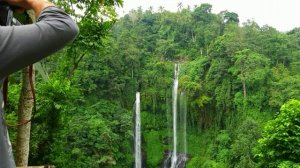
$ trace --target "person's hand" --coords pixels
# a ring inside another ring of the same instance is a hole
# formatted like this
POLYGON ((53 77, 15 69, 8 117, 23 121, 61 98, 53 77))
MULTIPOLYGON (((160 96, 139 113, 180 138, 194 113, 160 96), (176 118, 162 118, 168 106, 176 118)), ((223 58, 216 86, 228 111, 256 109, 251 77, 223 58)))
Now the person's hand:
POLYGON ((4 1, 11 5, 20 7, 21 8, 28 10, 31 9, 30 1, 32 0, 2 0, 4 1))
POLYGON ((3 0, 6 2, 10 4, 11 5, 17 6, 19 7, 27 10, 32 9, 34 10, 37 16, 41 13, 41 11, 47 7, 52 6, 54 6, 54 4, 53 4, 47 0, 3 0))

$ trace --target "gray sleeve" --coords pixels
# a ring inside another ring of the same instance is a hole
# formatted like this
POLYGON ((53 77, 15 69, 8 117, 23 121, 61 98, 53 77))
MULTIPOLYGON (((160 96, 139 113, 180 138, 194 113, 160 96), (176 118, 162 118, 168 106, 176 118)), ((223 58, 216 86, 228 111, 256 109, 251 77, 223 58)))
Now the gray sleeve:
MULTIPOLYGON (((3 116, 4 116, 3 109, 3 102, 1 88, 0 91, 0 168, 16 168, 12 152, 12 150, 9 138, 7 129, 3 116)), ((0 79, 0 89, 2 85, 2 82, 0 79)))
POLYGON ((4 26, 0 27, 0 79, 4 78, 4 77, 29 65, 39 61, 49 55, 61 49, 75 38, 79 31, 77 26, 70 16, 61 10, 55 7, 49 7, 44 9, 38 19, 38 22, 34 24, 18 26, 4 26))

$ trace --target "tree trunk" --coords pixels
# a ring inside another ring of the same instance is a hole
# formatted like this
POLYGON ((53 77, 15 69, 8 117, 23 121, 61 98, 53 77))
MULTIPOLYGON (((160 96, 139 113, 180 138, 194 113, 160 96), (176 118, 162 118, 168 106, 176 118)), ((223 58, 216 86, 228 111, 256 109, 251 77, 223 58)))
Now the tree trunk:
MULTIPOLYGON (((30 68, 28 67, 22 71, 23 76, 22 77, 22 86, 20 98, 19 102, 18 117, 18 122, 20 125, 18 126, 17 135, 17 145, 16 149, 17 155, 16 165, 19 166, 28 166, 29 148, 30 136, 31 122, 27 122, 31 120, 32 112, 34 105, 34 101, 32 88, 30 82, 30 68)), ((32 77, 34 78, 34 71, 34 69, 32 73, 33 73, 32 77)), ((34 79, 32 79, 33 84, 34 83, 34 79)))
MULTIPOLYGON (((27 122, 31 120, 33 108, 34 106, 34 90, 32 90, 34 86, 35 80, 34 81, 35 74, 33 66, 31 70, 30 71, 30 67, 26 67, 22 72, 22 87, 19 101, 18 114, 18 124, 19 122, 17 133, 16 160, 16 165, 23 167, 21 166, 27 167, 28 163, 29 153, 30 134, 31 126, 31 122, 27 122)), ((28 10, 30 11, 27 11, 29 18, 27 25, 28 24, 34 23, 36 22, 36 18, 35 14, 33 10, 28 10)))
POLYGON ((244 98, 245 99, 247 95, 246 90, 246 82, 244 81, 242 82, 243 86, 243 90, 244 98))

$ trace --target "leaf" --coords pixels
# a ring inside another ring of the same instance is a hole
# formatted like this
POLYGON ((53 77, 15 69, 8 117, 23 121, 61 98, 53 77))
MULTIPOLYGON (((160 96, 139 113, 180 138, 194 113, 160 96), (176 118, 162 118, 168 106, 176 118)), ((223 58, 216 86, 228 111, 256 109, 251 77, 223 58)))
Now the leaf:
POLYGON ((42 66, 41 62, 38 62, 34 64, 34 65, 36 69, 42 77, 44 81, 49 82, 49 78, 47 73, 43 66, 42 66))

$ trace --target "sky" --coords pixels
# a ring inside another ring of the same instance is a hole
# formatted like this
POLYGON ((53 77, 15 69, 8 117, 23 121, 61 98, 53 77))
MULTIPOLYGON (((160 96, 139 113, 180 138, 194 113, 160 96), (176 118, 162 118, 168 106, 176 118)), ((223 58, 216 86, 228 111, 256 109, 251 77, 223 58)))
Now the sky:
POLYGON ((195 4, 199 6, 203 3, 208 3, 212 5, 212 12, 217 14, 221 11, 227 10, 238 14, 241 23, 245 22, 248 20, 253 20, 261 26, 268 25, 273 27, 282 32, 285 32, 291 30, 296 27, 300 27, 300 0, 124 0, 124 7, 117 10, 120 16, 122 16, 127 13, 132 9, 136 9, 140 6, 145 10, 152 6, 156 12, 159 6, 163 6, 166 10, 173 11, 177 11, 177 7, 178 3, 182 2, 183 6, 186 7, 189 5, 193 8, 195 4))

